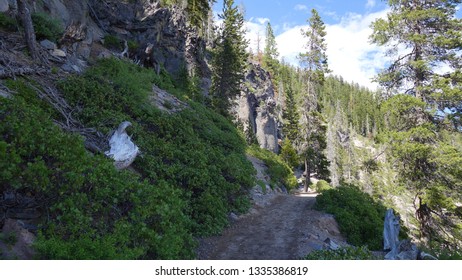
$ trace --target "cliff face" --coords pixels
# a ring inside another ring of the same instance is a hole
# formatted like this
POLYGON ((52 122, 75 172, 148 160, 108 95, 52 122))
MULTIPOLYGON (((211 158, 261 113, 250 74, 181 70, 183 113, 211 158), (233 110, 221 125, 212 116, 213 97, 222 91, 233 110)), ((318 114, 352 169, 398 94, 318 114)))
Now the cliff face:
MULTIPOLYGON (((66 32, 57 46, 67 54, 67 66, 62 67, 66 70, 80 72, 88 60, 109 56, 112 54, 103 45, 105 36, 110 35, 120 40, 129 42, 129 51, 124 55, 137 62, 146 66, 155 68, 158 72, 163 68, 175 77, 184 71, 199 76, 204 94, 208 94, 211 81, 211 74, 206 59, 206 42, 199 35, 196 29, 188 24, 184 10, 179 7, 162 8, 158 0, 133 1, 113 0, 102 1, 96 0, 83 1, 63 0, 44 0, 36 3, 34 10, 47 13, 52 17, 58 19, 66 32)), ((121 42, 120 50, 111 50, 116 53, 122 53, 124 46, 121 42)))
POLYGON ((262 68, 259 64, 250 63, 249 67, 246 71, 245 76, 245 82, 242 88, 241 94, 237 101, 235 110, 238 118, 243 125, 245 131, 251 130, 256 137, 260 147, 267 149, 276 153, 279 151, 278 140, 279 131, 278 128, 278 119, 276 109, 275 93, 273 84, 270 78, 270 74, 262 68))

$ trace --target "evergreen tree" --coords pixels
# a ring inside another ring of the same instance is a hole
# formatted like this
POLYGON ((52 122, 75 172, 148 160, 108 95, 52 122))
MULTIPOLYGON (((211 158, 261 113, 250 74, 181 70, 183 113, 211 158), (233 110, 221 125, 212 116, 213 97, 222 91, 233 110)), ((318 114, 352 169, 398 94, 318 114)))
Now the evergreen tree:
POLYGON ((223 23, 219 31, 218 38, 212 62, 213 72, 211 93, 212 91, 212 103, 217 111, 224 115, 229 115, 232 100, 240 94, 240 87, 244 77, 244 71, 246 64, 248 55, 246 51, 247 41, 245 40, 244 21, 244 17, 237 7, 234 6, 234 0, 225 0, 223 4, 223 13, 218 16, 223 19, 223 23))
POLYGON ((187 0, 187 5, 186 9, 190 23, 195 26, 201 28, 205 28, 208 20, 209 12, 211 9, 211 7, 215 1, 216 0, 187 0))
POLYGON ((421 235, 428 244, 456 248, 460 245, 456 240, 462 236, 462 231, 451 217, 456 215, 453 197, 460 197, 462 174, 462 149, 453 144, 455 135, 460 135, 460 105, 462 101, 462 92, 460 84, 462 80, 461 70, 462 60, 459 53, 462 42, 462 22, 454 17, 456 7, 462 0, 389 0, 391 11, 386 19, 380 19, 373 23, 372 42, 389 47, 387 54, 394 58, 389 67, 379 74, 377 80, 390 93, 401 93, 389 99, 382 104, 387 142, 390 143, 391 152, 402 182, 415 196, 416 217, 420 224, 421 235), (449 114, 456 133, 448 133, 440 118, 443 112, 453 111, 449 114), (440 109, 438 114, 433 113, 428 109, 436 106, 440 109), (450 70, 442 74, 437 70, 445 66, 450 70))
POLYGON ((459 53, 462 43, 462 21, 454 17, 457 6, 462 0, 388 0, 391 10, 386 19, 378 19, 372 24, 373 32, 371 38, 372 42, 389 48, 387 53, 392 59, 390 66, 380 73, 377 78, 378 82, 390 93, 398 92, 412 95, 422 100, 437 106, 442 110, 449 108, 454 109, 454 113, 460 113, 460 105, 462 101, 462 90, 461 86, 462 76, 461 68, 462 64, 462 59, 459 53), (443 74, 438 71, 443 66, 449 67, 449 71, 443 74))
POLYGON ((313 8, 312 14, 308 21, 310 27, 302 33, 308 40, 306 47, 306 52, 299 55, 301 63, 305 68, 304 81, 306 87, 303 98, 302 119, 302 142, 300 149, 304 159, 306 179, 305 182, 305 192, 310 184, 310 175, 312 172, 316 173, 318 178, 329 180, 328 162, 323 152, 326 148, 326 126, 321 114, 317 98, 320 89, 324 82, 324 74, 329 72, 327 62, 325 36, 325 26, 317 11, 313 8))
POLYGON ((287 76, 283 75, 283 79, 285 87, 284 86, 285 92, 285 106, 283 110, 283 118, 284 122, 283 131, 284 136, 292 142, 290 143, 297 143, 299 139, 299 129, 300 129, 299 125, 300 115, 298 111, 297 103, 295 97, 295 93, 293 89, 292 82, 292 78, 289 72, 287 76))
POLYGON ((263 58, 264 65, 269 71, 273 76, 277 73, 278 64, 278 58, 279 54, 277 49, 277 45, 273 31, 270 22, 267 22, 266 29, 266 39, 263 58))

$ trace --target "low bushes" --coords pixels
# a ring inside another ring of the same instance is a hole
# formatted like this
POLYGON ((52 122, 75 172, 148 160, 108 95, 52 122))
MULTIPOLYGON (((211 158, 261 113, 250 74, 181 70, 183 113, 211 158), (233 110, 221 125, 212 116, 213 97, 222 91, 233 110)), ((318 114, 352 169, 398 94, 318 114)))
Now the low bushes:
POLYGON ((374 201, 371 196, 363 192, 355 186, 351 185, 345 185, 338 188, 325 191, 317 197, 315 208, 319 210, 323 210, 334 215, 339 225, 340 230, 346 237, 348 242, 355 246, 360 246, 367 245, 370 250, 380 250, 384 247, 382 246, 383 234, 383 228, 386 209, 384 206, 374 201))
POLYGON ((93 155, 85 151, 81 137, 62 132, 51 120, 58 116, 39 99, 31 96, 31 89, 20 81, 9 82, 8 86, 18 92, 13 100, 1 99, 0 106, 0 180, 1 191, 12 190, 37 199, 47 217, 43 222, 36 246, 38 258, 55 259, 185 259, 194 257, 195 242, 193 236, 208 235, 221 231, 228 222, 227 216, 230 211, 243 212, 249 205, 246 191, 254 185, 254 170, 245 157, 245 142, 230 122, 199 104, 192 103, 181 112, 171 115, 161 112, 149 103, 152 83, 169 86, 169 80, 150 71, 119 60, 102 60, 83 75, 70 77, 59 84, 59 88, 70 105, 77 109, 73 115, 87 125, 109 134, 122 121, 130 121, 134 124, 128 131, 142 152, 133 165, 137 172, 116 171, 111 160, 102 155, 93 155))
POLYGON ((252 145, 247 149, 247 153, 263 161, 268 167, 268 172, 271 178, 271 182, 273 185, 284 186, 289 190, 297 187, 297 181, 291 168, 277 155, 265 149, 263 149, 256 145, 252 145))

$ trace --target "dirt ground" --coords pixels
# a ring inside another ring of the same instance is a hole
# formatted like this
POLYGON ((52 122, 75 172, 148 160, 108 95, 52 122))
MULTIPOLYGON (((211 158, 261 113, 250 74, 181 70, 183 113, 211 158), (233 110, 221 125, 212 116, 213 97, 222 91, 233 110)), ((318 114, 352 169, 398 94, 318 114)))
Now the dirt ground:
POLYGON ((262 207, 256 206, 249 214, 242 216, 220 235, 201 240, 197 253, 199 259, 221 260, 226 259, 249 260, 290 260, 299 259, 313 250, 322 249, 327 238, 340 245, 345 244, 345 240, 339 232, 337 223, 332 216, 312 209, 316 199, 314 194, 299 194, 297 195, 279 195, 273 199, 269 205, 262 207))

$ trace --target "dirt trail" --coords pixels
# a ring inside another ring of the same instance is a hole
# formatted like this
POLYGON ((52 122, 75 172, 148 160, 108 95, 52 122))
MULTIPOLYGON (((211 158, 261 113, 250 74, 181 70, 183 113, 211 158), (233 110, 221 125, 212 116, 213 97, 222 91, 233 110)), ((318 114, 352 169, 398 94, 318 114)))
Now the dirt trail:
POLYGON ((257 207, 251 213, 244 216, 238 220, 220 236, 211 237, 202 240, 198 252, 198 259, 238 259, 242 260, 275 259, 288 260, 301 258, 313 250, 322 248, 325 239, 329 238, 339 244, 344 244, 344 238, 340 235, 337 224, 332 216, 311 209, 316 199, 314 195, 305 194, 296 196, 292 195, 278 195, 267 207, 257 207))

